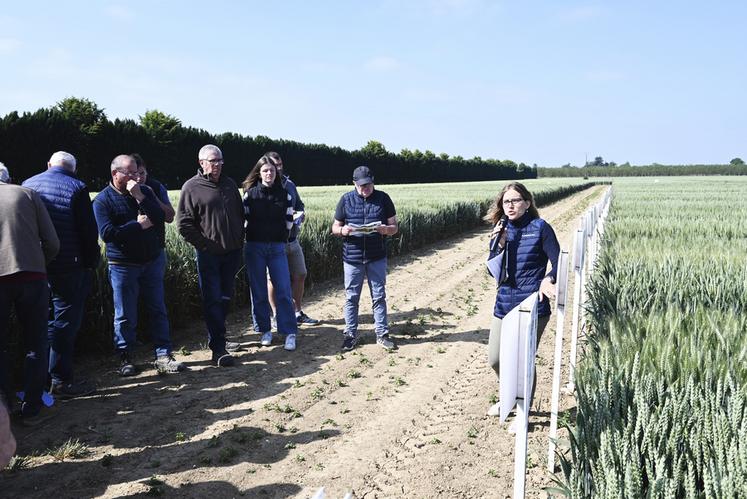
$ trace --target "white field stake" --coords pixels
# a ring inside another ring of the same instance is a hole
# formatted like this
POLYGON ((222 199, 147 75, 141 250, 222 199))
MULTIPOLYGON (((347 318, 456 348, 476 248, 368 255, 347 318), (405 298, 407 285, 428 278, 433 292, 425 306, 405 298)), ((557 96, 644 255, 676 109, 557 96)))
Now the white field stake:
POLYGON ((525 301, 519 306, 520 330, 523 334, 523 347, 520 351, 520 357, 523 361, 523 374, 520 370, 520 380, 523 376, 523 398, 517 401, 517 407, 516 416, 519 426, 516 431, 515 444, 514 498, 525 498, 526 461, 528 436, 528 416, 531 406, 531 395, 535 371, 535 364, 537 317, 537 303, 536 299, 528 309, 525 301))
POLYGON ((604 233, 606 217, 609 211, 611 196, 611 186, 605 192, 601 200, 597 204, 595 209, 596 217, 596 227, 594 233, 593 258, 591 262, 592 267, 595 265, 601 248, 601 241, 604 233))
POLYGON ((585 212, 584 219, 584 225, 585 233, 587 240, 586 245, 584 250, 588 252, 585 259, 587 263, 594 256, 591 254, 592 250, 592 237, 594 230, 594 223, 593 214, 590 209, 585 212))
POLYGON ((596 260, 596 225, 597 221, 596 210, 596 206, 592 206, 588 211, 588 215, 590 222, 588 228, 587 236, 589 240, 587 244, 588 257, 587 260, 587 275, 593 273, 594 264, 596 260))
POLYGON ((606 219, 609 213, 610 206, 611 202, 611 186, 605 194, 604 198, 602 202, 602 207, 598 224, 599 226, 598 230, 600 239, 603 236, 606 224, 606 219))
POLYGON ((504 317, 501 328, 500 373, 500 421, 504 422, 513 408, 516 407, 516 418, 517 428, 515 440, 514 498, 524 498, 525 487, 528 419, 528 413, 531 406, 531 394, 534 377, 534 368, 536 344, 537 314, 538 293, 534 292, 504 317))
POLYGON ((577 344, 581 318, 582 298, 582 293, 584 273, 585 254, 587 237, 584 228, 577 229, 574 239, 573 267, 574 277, 574 294, 572 308, 571 348, 569 362, 569 378, 566 390, 572 393, 575 387, 575 368, 577 353, 577 344))
MULTIPOLYGON (((593 271, 593 264, 595 257, 593 252, 594 248, 594 241, 593 236, 595 231, 596 221, 593 215, 592 209, 589 209, 586 214, 587 218, 586 231, 586 239, 584 249, 584 259, 582 269, 581 283, 580 312, 579 331, 586 331, 586 322, 587 318, 583 308, 587 301, 587 284, 593 271)), ((575 356, 574 358, 574 367, 575 365, 575 356)))
POLYGON ((558 259, 556 303, 556 311, 557 319, 556 328, 554 361, 550 426, 548 460, 548 471, 554 472, 555 445, 557 437, 557 426, 559 403, 561 369, 563 338, 565 319, 569 256, 568 251, 561 251, 558 259))

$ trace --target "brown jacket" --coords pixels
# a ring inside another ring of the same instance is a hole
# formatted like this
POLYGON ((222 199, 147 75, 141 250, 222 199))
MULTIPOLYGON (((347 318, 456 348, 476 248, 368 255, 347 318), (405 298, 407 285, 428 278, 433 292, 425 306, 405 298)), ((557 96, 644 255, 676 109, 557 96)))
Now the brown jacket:
POLYGON ((242 200, 235 182, 226 175, 221 175, 218 183, 214 183, 199 173, 183 184, 177 210, 177 227, 183 238, 198 250, 214 254, 224 254, 242 247, 244 240, 244 220, 242 200))
POLYGON ((49 215, 39 195, 33 190, 19 186, 0 182, 0 276, 5 276, 24 271, 31 272, 46 273, 46 265, 53 260, 59 250, 59 240, 49 215))

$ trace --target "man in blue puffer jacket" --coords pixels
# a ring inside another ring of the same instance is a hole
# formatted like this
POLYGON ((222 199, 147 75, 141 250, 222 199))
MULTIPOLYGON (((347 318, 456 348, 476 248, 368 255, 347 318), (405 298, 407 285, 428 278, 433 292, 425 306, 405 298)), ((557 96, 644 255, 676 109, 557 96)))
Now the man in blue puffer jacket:
POLYGON ((95 388, 86 381, 75 382, 73 376, 73 355, 75 339, 83 318, 85 302, 91 287, 93 271, 100 261, 100 248, 98 244, 98 233, 88 189, 85 183, 76 177, 77 162, 74 156, 64 151, 57 151, 49 159, 47 170, 26 180, 22 185, 37 192, 47 208, 60 242, 60 250, 56 257, 47 267, 48 282, 51 300, 51 318, 48 322, 50 392, 60 398, 69 398, 90 394, 95 388))
POLYGON ((367 277, 372 298, 377 343, 388 350, 394 349, 395 345, 389 337, 385 288, 387 259, 386 250, 386 237, 396 234, 398 230, 395 207, 391 199, 385 192, 374 189, 374 178, 369 168, 365 166, 360 166, 354 170, 353 179, 355 189, 343 195, 337 205, 332 228, 333 235, 343 237, 343 257, 346 298, 344 309, 345 323, 344 339, 342 347, 344 351, 352 350, 357 345, 358 306, 364 278, 367 277))

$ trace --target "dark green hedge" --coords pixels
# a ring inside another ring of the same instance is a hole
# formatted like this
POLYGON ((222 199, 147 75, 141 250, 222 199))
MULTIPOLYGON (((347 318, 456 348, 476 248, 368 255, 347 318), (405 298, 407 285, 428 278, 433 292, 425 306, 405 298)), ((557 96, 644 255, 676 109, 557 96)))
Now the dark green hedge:
POLYGON ((51 108, 44 108, 32 113, 9 113, 0 120, 0 161, 4 162, 17 183, 45 169, 51 153, 64 149, 77 157, 79 175, 93 191, 99 190, 109 182, 109 164, 117 154, 139 152, 148 164, 150 173, 171 189, 177 189, 196 172, 198 148, 209 143, 217 144, 223 151, 226 162, 224 172, 240 183, 263 153, 273 149, 283 156, 287 171, 300 186, 349 184, 355 166, 367 163, 376 173, 377 183, 441 182, 536 178, 536 168, 506 160, 452 157, 426 152, 404 150, 398 154, 390 153, 379 142, 371 141, 359 150, 353 151, 322 144, 306 144, 294 141, 257 136, 253 137, 233 133, 211 134, 203 130, 182 126, 178 119, 157 111, 149 111, 138 122, 131 120, 108 120, 96 104, 85 99, 68 98, 51 108), (148 114, 155 119, 148 122, 148 114))

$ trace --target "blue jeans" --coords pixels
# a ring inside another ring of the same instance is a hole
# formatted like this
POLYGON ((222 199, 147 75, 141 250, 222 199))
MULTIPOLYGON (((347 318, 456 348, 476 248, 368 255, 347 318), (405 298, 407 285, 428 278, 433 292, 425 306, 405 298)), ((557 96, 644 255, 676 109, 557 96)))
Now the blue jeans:
POLYGON ((127 265, 109 264, 109 275, 113 291, 114 311, 114 341, 115 349, 119 352, 131 351, 134 347, 136 340, 136 330, 138 318, 138 297, 142 296, 145 309, 149 316, 151 338, 154 344, 156 356, 171 354, 170 330, 164 299, 164 278, 166 259, 163 250, 158 257, 148 263, 140 265, 127 265))
POLYGON ((91 289, 92 277, 92 271, 88 269, 78 269, 73 271, 48 275, 48 279, 50 294, 52 319, 48 320, 47 333, 49 344, 49 372, 52 379, 52 384, 73 383, 73 355, 76 336, 82 321, 86 299, 91 289))
POLYGON ((278 331, 284 334, 297 334, 297 326, 294 307, 291 293, 290 276, 286 252, 286 243, 247 242, 245 246, 245 263, 251 291, 252 313, 255 332, 266 332, 271 330, 270 318, 271 310, 268 297, 267 280, 266 276, 268 271, 275 290, 275 297, 277 312, 277 323, 278 331))
POLYGON ((213 353, 225 353, 225 335, 226 331, 225 322, 231 298, 233 294, 235 277, 241 262, 241 250, 237 249, 228 253, 221 255, 212 254, 205 251, 196 250, 196 260, 199 284, 203 305, 204 317, 208 331, 208 345, 213 353))
POLYGON ((388 334, 389 330, 387 318, 386 291, 385 292, 387 259, 384 258, 366 263, 355 264, 344 262, 344 282, 346 297, 344 308, 345 328, 345 334, 351 336, 357 336, 359 302, 363 285, 363 279, 367 278, 371 296, 376 336, 380 337, 388 334))
POLYGON ((12 403, 15 399, 10 381, 8 351, 9 321, 11 306, 15 306, 15 312, 21 327, 21 338, 26 353, 23 370, 24 399, 25 403, 24 414, 35 415, 41 409, 42 403, 41 398, 47 375, 47 351, 48 347, 45 325, 48 317, 49 293, 47 281, 43 279, 25 282, 0 282, 0 388, 8 407, 12 407, 12 403))

